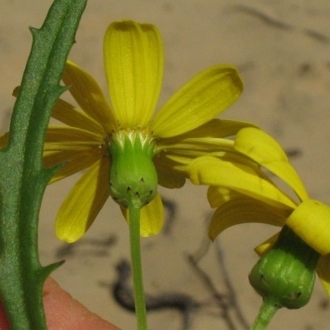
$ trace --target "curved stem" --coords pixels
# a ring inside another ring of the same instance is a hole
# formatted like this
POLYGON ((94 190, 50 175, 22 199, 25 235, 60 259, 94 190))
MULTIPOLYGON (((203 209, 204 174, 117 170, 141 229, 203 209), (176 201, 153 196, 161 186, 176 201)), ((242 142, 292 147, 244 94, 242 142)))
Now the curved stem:
POLYGON ((129 208, 129 216, 130 238, 131 262, 132 267, 133 281, 134 290, 135 310, 136 311, 138 330, 148 330, 147 322, 146 309, 144 292, 142 272, 141 258, 140 235, 140 208, 134 205, 130 205, 129 208))
POLYGON ((273 299, 268 298, 264 298, 264 300, 257 317, 250 329, 251 330, 262 330, 266 329, 271 320, 279 308, 278 304, 275 303, 273 299))

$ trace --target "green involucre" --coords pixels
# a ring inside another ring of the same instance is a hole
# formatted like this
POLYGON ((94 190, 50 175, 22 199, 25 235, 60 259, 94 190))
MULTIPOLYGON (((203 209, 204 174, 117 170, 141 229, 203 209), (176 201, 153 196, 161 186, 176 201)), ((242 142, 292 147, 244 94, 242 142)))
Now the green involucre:
POLYGON ((285 307, 291 309, 300 308, 307 304, 310 299, 313 290, 316 274, 316 268, 319 257, 318 253, 310 247, 289 228, 284 226, 277 241, 273 247, 261 257, 250 273, 249 278, 251 284, 254 288, 263 298, 276 304, 277 308, 285 307))
POLYGON ((149 137, 145 137, 138 131, 133 131, 129 132, 121 131, 112 137, 109 143, 109 150, 111 159, 110 174, 110 194, 117 203, 126 208, 132 205, 137 207, 141 207, 149 203, 155 196, 157 191, 158 181, 156 169, 153 160, 155 144, 149 137))

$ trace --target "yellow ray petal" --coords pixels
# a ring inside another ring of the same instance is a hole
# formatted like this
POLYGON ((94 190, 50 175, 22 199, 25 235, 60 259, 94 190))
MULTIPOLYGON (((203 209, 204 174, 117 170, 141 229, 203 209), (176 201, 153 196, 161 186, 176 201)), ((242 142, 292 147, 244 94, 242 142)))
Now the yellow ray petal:
POLYGON ((321 282, 321 283, 325 290, 329 298, 330 298, 330 255, 325 255, 327 256, 321 256, 318 262, 317 269, 317 273, 321 282))
MULTIPOLYGON (((167 150, 167 149, 163 150, 165 151, 164 153, 168 159, 170 159, 175 162, 179 165, 184 164, 182 165, 186 165, 190 164, 193 159, 203 156, 205 156, 205 151, 204 151, 193 149, 192 150, 187 148, 186 149, 187 145, 185 145, 185 148, 179 149, 175 149, 175 148, 167 150)), ((215 152, 211 152, 207 153, 208 156, 217 157, 221 158, 226 153, 223 151, 219 151, 215 152)))
POLYGON ((254 199, 246 197, 238 197, 223 204, 216 210, 211 220, 209 228, 209 237, 213 240, 222 232, 226 229, 237 224, 248 223, 259 223, 270 224, 276 226, 283 226, 284 223, 288 214, 288 211, 282 209, 274 208, 254 199))
POLYGON ((158 178, 158 182, 161 186, 172 189, 175 188, 181 188, 185 184, 186 178, 185 174, 175 169, 178 164, 170 159, 166 157, 166 153, 160 153, 154 157, 154 162, 156 167, 158 178))
POLYGON ((59 99, 56 104, 53 111, 52 116, 54 119, 58 120, 67 125, 73 127, 79 128, 88 131, 92 132, 99 135, 104 135, 104 128, 100 124, 90 117, 67 102, 61 99, 59 99))
POLYGON ((115 117, 97 82, 86 72, 73 62, 68 61, 62 78, 65 84, 70 86, 70 92, 83 111, 101 125, 106 133, 111 133, 117 126, 115 117))
POLYGON ((171 142, 167 144, 168 141, 161 139, 157 146, 158 150, 166 150, 166 152, 173 152, 177 151, 179 154, 183 151, 188 151, 188 155, 191 150, 193 158, 196 152, 198 152, 198 155, 207 155, 213 152, 217 152, 221 151, 230 150, 235 151, 233 150, 234 142, 228 139, 223 138, 203 137, 199 138, 187 138, 180 141, 179 138, 175 144, 174 137, 171 142))
POLYGON ((178 163, 178 164, 182 164, 186 165, 190 164, 193 159, 207 155, 210 156, 217 157, 221 158, 225 153, 225 151, 207 152, 205 152, 205 150, 192 149, 188 149, 186 144, 185 148, 179 149, 172 149, 166 150, 166 154, 167 158, 168 158, 178 163))
POLYGON ((233 67, 226 65, 222 65, 209 68, 196 76, 180 89, 161 109, 157 114, 151 125, 151 129, 157 137, 170 137, 185 133, 198 127, 211 120, 225 110, 237 100, 243 89, 243 85, 237 70, 233 67))
MULTIPOLYGON (((147 237, 157 235, 163 227, 164 219, 164 211, 162 201, 158 192, 154 199, 150 203, 146 205, 141 209, 140 218, 140 235, 143 237, 147 237)), ((129 218, 129 214, 128 209, 121 207, 121 210, 127 221, 129 218)))
POLYGON ((91 132, 77 128, 62 126, 50 126, 47 131, 46 138, 45 142, 59 142, 57 143, 66 142, 68 143, 73 142, 86 142, 92 146, 95 145, 101 145, 105 139, 101 136, 91 132))
POLYGON ((160 139, 160 143, 166 145, 174 144, 178 141, 184 141, 185 139, 200 138, 223 138, 232 136, 237 134, 238 131, 244 128, 249 127, 254 127, 256 126, 250 123, 231 120, 213 119, 206 123, 194 129, 182 134, 173 137, 160 139))
MULTIPOLYGON (((61 99, 59 99, 56 103, 52 113, 52 117, 57 120, 67 125, 89 131, 94 133, 103 135, 104 131, 103 127, 89 116, 69 103, 61 99)), ((17 97, 19 89, 19 86, 13 90, 13 96, 17 97)))
POLYGON ((57 152, 49 152, 45 153, 43 159, 45 168, 52 167, 59 164, 65 164, 52 178, 49 184, 56 182, 81 171, 91 166, 103 157, 102 153, 100 149, 90 149, 92 150, 73 152, 71 150, 67 151, 57 152))
POLYGON ((108 177, 109 167, 106 158, 103 158, 93 165, 80 179, 74 186, 66 198, 59 210, 56 220, 56 233, 59 238, 60 239, 69 243, 73 243, 83 236, 84 234, 93 223, 97 215, 103 206, 109 195, 109 185, 108 177))
POLYGON ((289 162, 284 151, 278 143, 270 136, 261 130, 256 128, 243 128, 237 135, 235 139, 235 149, 251 158, 275 174, 290 186, 294 190, 301 200, 304 200, 308 198, 307 193, 303 184, 295 170, 289 162))
POLYGON ((315 250, 322 255, 330 254, 330 207, 318 201, 312 200, 306 200, 299 205, 290 216, 287 220, 286 224, 301 238, 310 246, 315 250))
POLYGON ((295 208, 295 204, 289 196, 288 196, 280 190, 260 172, 253 168, 242 164, 224 161, 211 157, 204 156, 194 160, 189 166, 189 172, 191 181, 195 184, 201 184, 221 186, 234 190, 246 195, 265 202, 276 207, 287 208, 295 208))
POLYGON ((175 169, 183 173, 185 173, 186 177, 190 177, 189 170, 189 166, 195 159, 203 157, 215 158, 225 162, 228 162, 250 168, 267 180, 269 181, 265 174, 261 172, 259 167, 256 163, 251 161, 250 159, 235 151, 231 152, 227 151, 222 151, 210 152, 200 151, 192 149, 191 150, 185 149, 170 149, 164 153, 166 157, 176 163, 175 169))
POLYGON ((91 146, 89 143, 79 142, 68 142, 62 141, 60 142, 49 142, 45 143, 45 148, 46 152, 62 152, 66 151, 77 152, 82 151, 80 152, 91 150, 89 149, 97 147, 94 145, 91 146))
POLYGON ((207 193, 207 197, 211 207, 214 208, 218 207, 228 201, 231 200, 238 198, 241 194, 233 190, 224 187, 218 186, 210 186, 208 189, 207 193))
POLYGON ((279 236, 280 232, 277 233, 269 238, 265 241, 259 245, 254 249, 256 253, 260 256, 262 255, 271 249, 276 242, 279 236))
POLYGON ((125 128, 145 127, 149 122, 158 100, 162 82, 163 70, 163 49, 161 37, 156 27, 149 24, 140 24, 130 21, 112 23, 107 30, 104 39, 104 58, 110 96, 115 113, 121 125, 125 128))
POLYGON ((141 213, 141 223, 140 236, 147 237, 151 236, 156 235, 160 232, 163 227, 164 221, 164 211, 162 201, 160 195, 157 193, 154 199, 148 204, 142 208, 141 213))

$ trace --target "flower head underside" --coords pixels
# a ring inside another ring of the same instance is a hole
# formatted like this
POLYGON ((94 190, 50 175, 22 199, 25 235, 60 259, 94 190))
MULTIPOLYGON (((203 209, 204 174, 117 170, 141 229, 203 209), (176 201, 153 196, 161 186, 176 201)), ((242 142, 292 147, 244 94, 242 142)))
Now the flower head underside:
POLYGON ((64 163, 62 169, 53 177, 52 182, 60 180, 82 170, 86 170, 66 197, 58 213, 56 221, 56 231, 59 238, 68 242, 75 242, 86 232, 110 195, 121 205, 124 214, 126 214, 127 202, 134 195, 135 201, 141 204, 141 236, 157 235, 163 225, 163 208, 161 199, 157 189, 158 184, 167 188, 181 188, 188 177, 185 169, 192 160, 198 157, 211 154, 215 157, 221 156, 229 150, 235 153, 233 140, 226 138, 235 134, 242 128, 253 125, 243 122, 214 119, 236 101, 242 92, 243 86, 237 70, 229 65, 217 65, 200 72, 171 97, 157 112, 155 111, 162 85, 164 61, 162 40, 158 30, 154 25, 137 23, 131 21, 113 22, 107 29, 104 39, 104 61, 110 102, 105 96, 93 77, 72 61, 68 61, 63 77, 64 84, 70 86, 69 91, 77 103, 78 108, 60 98, 53 112, 53 117, 65 125, 53 125, 48 128, 44 151, 44 165, 50 167, 64 163))

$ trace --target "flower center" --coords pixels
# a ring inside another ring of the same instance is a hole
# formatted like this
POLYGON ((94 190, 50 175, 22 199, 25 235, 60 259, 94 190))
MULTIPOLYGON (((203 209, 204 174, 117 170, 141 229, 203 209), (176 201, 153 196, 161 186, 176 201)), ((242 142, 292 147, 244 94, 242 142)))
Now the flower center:
POLYGON ((121 130, 112 135, 108 145, 111 159, 110 174, 110 194, 115 201, 122 206, 127 208, 131 205, 141 207, 149 203, 155 196, 157 191, 158 181, 156 169, 153 160, 155 149, 155 141, 149 136, 144 136, 141 131, 129 131, 121 130))

